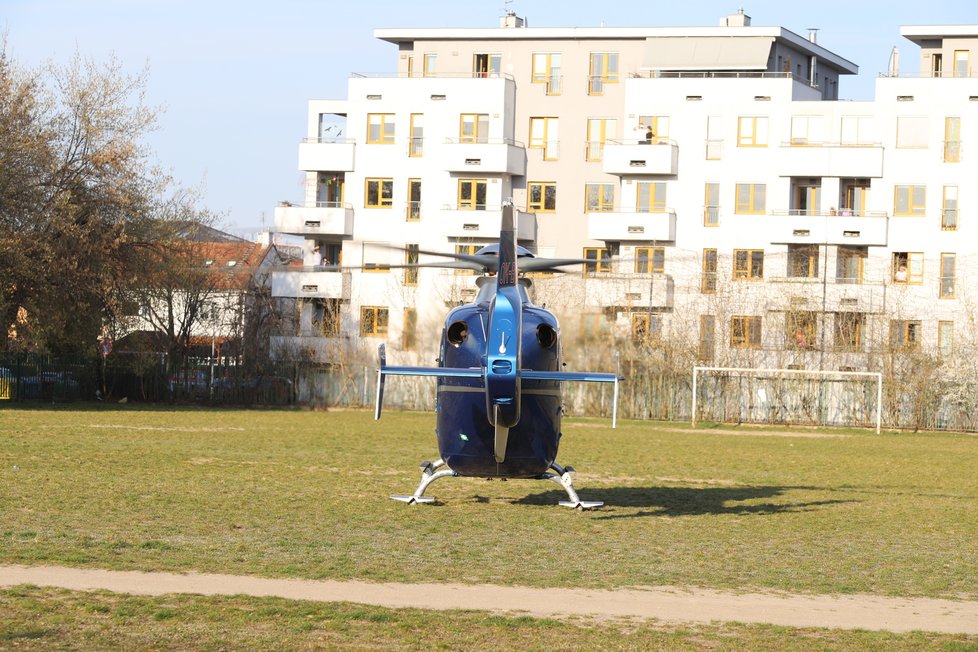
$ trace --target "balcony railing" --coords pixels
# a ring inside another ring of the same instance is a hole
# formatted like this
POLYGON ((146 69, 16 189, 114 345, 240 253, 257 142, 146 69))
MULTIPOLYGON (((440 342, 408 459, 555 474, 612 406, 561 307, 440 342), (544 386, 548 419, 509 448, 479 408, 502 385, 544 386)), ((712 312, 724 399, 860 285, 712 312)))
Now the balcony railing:
POLYGON ((349 75, 353 78, 386 79, 405 79, 409 78, 446 79, 498 79, 515 80, 514 76, 507 73, 497 73, 480 71, 460 72, 433 72, 425 73, 421 71, 414 71, 410 74, 403 72, 385 72, 381 73, 373 72, 354 72, 349 75))
POLYGON ((828 208, 830 209, 771 209, 770 214, 774 216, 799 216, 822 217, 870 217, 874 218, 887 217, 888 213, 884 211, 869 211, 857 209, 842 208, 840 209, 828 208))

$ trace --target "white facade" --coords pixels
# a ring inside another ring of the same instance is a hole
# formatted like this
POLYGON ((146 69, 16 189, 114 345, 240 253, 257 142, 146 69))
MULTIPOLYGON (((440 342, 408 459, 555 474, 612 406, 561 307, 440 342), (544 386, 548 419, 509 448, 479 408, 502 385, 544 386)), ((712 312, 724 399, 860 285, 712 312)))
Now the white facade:
POLYGON ((743 363, 767 351, 778 365, 863 371, 875 364, 862 355, 885 345, 947 356, 974 319, 968 298, 978 242, 975 186, 978 158, 961 138, 978 125, 978 83, 970 72, 978 62, 978 27, 905 27, 902 34, 920 45, 923 75, 879 77, 874 101, 838 101, 838 78, 858 71, 853 63, 783 28, 755 27, 741 14, 714 28, 537 28, 376 30, 376 36, 397 45, 396 74, 351 77, 346 100, 310 101, 306 140, 299 147, 299 167, 308 174, 305 198, 275 210, 276 228, 306 238, 306 267, 273 275, 273 295, 296 300, 294 327, 275 338, 281 350, 301 345, 328 358, 331 338, 370 348, 386 340, 393 351, 426 348, 447 306, 474 296, 472 278, 454 271, 386 269, 388 265, 437 259, 403 250, 455 252, 496 239, 502 203, 511 198, 519 210, 519 240, 539 255, 569 257, 614 256, 609 266, 536 280, 539 303, 544 298, 568 326, 689 337, 703 360, 743 363), (318 267, 323 256, 343 271, 318 267), (324 310, 337 318, 324 329, 324 310))

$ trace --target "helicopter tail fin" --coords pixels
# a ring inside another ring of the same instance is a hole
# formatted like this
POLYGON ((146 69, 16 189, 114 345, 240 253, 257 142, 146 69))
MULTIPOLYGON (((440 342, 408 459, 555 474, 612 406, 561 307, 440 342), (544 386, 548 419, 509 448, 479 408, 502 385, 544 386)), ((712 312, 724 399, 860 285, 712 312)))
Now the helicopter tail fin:
POLYGON ((499 245, 499 264, 497 278, 498 287, 512 287, 517 285, 517 269, 516 232, 514 222, 514 210, 511 202, 507 202, 503 205, 499 245))

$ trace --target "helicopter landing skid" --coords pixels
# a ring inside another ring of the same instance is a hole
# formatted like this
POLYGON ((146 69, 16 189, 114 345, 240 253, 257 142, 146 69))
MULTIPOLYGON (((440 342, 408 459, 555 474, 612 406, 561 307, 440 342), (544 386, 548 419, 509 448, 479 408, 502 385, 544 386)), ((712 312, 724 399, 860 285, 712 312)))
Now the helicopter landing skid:
POLYGON ((542 479, 548 479, 562 486, 568 495, 568 500, 560 501, 558 504, 565 507, 576 508, 583 510, 600 507, 604 505, 604 501, 581 501, 573 485, 573 477, 575 470, 570 466, 563 467, 555 462, 549 466, 557 473, 545 473, 538 477, 542 479))
POLYGON ((440 467, 446 464, 441 458, 434 462, 426 461, 422 462, 420 466, 421 470, 421 480, 413 495, 392 495, 391 498, 408 504, 423 503, 433 503, 435 498, 423 495, 429 485, 439 478, 459 475, 450 469, 446 469, 439 471, 435 471, 440 467))

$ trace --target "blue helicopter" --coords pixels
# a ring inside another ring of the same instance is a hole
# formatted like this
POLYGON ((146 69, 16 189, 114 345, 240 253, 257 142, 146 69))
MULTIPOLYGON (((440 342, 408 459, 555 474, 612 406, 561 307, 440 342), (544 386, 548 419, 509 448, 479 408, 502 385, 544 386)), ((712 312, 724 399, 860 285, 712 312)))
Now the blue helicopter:
POLYGON ((455 254, 452 261, 418 265, 476 269, 487 275, 477 278, 478 293, 473 303, 453 308, 446 317, 437 367, 387 366, 384 346, 380 344, 375 419, 380 419, 386 376, 425 376, 437 378, 436 411, 439 460, 422 462, 420 483, 412 495, 396 495, 391 497, 409 504, 434 502, 425 492, 431 483, 443 477, 524 478, 551 480, 563 486, 568 498, 559 505, 583 510, 601 506, 603 501, 581 501, 573 485, 574 468, 556 464, 562 413, 561 383, 573 381, 614 383, 612 425, 616 423, 620 362, 616 373, 562 372, 558 319, 547 309, 531 304, 527 292, 531 280, 520 276, 521 271, 558 271, 559 267, 587 262, 580 259, 541 259, 516 244, 512 204, 503 206, 499 244, 487 246, 470 255, 455 254))

